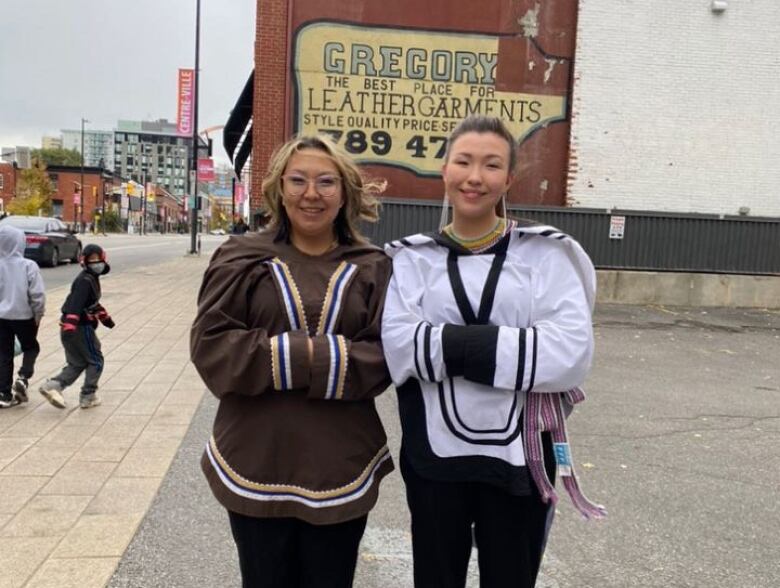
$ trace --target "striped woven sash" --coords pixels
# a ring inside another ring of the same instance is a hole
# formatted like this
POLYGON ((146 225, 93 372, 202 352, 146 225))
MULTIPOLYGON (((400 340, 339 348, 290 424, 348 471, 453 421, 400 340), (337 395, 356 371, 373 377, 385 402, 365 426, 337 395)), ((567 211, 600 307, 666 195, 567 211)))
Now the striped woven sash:
POLYGON ((575 507, 587 519, 603 519, 607 514, 605 508, 588 500, 581 491, 575 474, 567 437, 565 418, 562 403, 564 399, 572 406, 584 400, 584 392, 578 386, 564 393, 528 393, 524 414, 524 438, 527 464, 544 503, 551 503, 554 507, 559 499, 548 477, 544 466, 541 433, 546 430, 551 433, 556 461, 557 471, 575 507))

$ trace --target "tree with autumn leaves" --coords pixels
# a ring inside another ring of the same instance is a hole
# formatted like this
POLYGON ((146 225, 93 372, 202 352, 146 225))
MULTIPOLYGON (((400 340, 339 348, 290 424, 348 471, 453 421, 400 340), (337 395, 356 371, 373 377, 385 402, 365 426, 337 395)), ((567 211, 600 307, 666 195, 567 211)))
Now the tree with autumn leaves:
POLYGON ((78 151, 58 148, 52 149, 33 149, 32 154, 32 168, 20 170, 16 190, 16 194, 7 207, 9 213, 19 215, 42 215, 47 216, 51 214, 52 208, 51 196, 55 191, 46 170, 48 165, 61 165, 76 166, 81 163, 81 156, 78 151))
POLYGON ((46 170, 46 165, 41 159, 33 159, 33 165, 28 169, 19 170, 19 177, 16 187, 16 195, 7 206, 8 213, 18 215, 42 215, 47 216, 51 214, 52 208, 51 196, 55 192, 46 170))

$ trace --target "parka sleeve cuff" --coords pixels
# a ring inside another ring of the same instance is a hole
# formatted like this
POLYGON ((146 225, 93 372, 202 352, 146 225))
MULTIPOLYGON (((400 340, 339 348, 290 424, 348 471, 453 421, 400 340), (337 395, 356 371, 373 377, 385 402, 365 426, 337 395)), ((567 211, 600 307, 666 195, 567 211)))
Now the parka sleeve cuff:
POLYGON ((313 338, 314 353, 311 368, 311 381, 308 397, 314 399, 323 399, 330 400, 343 398, 349 358, 349 343, 347 339, 340 335, 327 334, 313 338))
POLYGON ((311 365, 308 352, 308 335, 303 331, 290 331, 270 338, 271 346, 271 358, 274 390, 281 391, 299 389, 309 387, 311 380, 311 365))

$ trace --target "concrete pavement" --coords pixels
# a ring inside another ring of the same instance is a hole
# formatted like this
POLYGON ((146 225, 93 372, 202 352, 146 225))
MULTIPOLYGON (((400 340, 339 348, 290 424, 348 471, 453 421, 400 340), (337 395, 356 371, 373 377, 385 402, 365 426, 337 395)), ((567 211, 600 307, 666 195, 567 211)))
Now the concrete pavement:
MULTIPOLYGON (((609 519, 593 524, 581 520, 562 496, 537 588, 625 588, 630 587, 765 588, 780 586, 780 563, 776 556, 780 524, 776 493, 780 483, 780 456, 776 449, 780 436, 780 314, 755 311, 618 306, 600 306, 596 314, 597 357, 587 385, 588 400, 569 420, 575 462, 586 494, 609 507, 609 519)), ((190 586, 240 586, 236 559, 224 511, 213 500, 200 475, 198 463, 217 403, 206 393, 165 481, 110 583, 111 588, 190 586)), ((361 549, 355 584, 356 588, 411 588, 412 566, 408 517, 400 476, 396 472, 384 481, 378 506, 371 513, 361 549)), ((397 455, 400 435, 395 396, 389 392, 378 398, 378 408, 387 430, 393 455, 397 455)), ((478 575, 472 562, 468 588, 478 587, 478 575)))
MULTIPOLYGON (((780 364, 780 314, 766 311, 700 310, 658 307, 600 306, 596 316, 597 358, 587 386, 589 399, 570 421, 575 460, 586 494, 607 505, 611 518, 596 524, 582 522, 562 496, 539 584, 543 588, 622 587, 630 586, 759 587, 779 585, 780 567, 776 555, 780 525, 777 500, 780 483, 780 364)), ((194 315, 197 289, 207 258, 187 258, 107 276, 103 281, 104 301, 118 323, 114 331, 100 330, 107 364, 100 391, 104 405, 87 411, 53 409, 34 390, 29 404, 0 412, 0 587, 205 587, 238 585, 237 565, 225 517, 206 487, 197 465, 216 407, 188 360, 188 330, 194 315)), ((357 588, 411 587, 411 564, 408 521, 400 476, 397 472, 384 481, 379 504, 372 514, 362 546, 356 581, 357 588)), ((33 386, 62 367, 63 355, 58 337, 57 310, 68 290, 51 290, 41 333, 42 352, 33 386)), ((379 407, 395 456, 400 438, 394 394, 380 396, 379 407)), ((79 392, 76 385, 65 393, 72 406, 79 392)), ((472 565, 469 586, 477 586, 477 574, 472 565)))
POLYGON ((148 268, 142 268, 102 279, 103 301, 118 325, 114 330, 99 329, 107 365, 99 388, 103 406, 84 411, 77 408, 78 383, 64 392, 71 407, 60 411, 45 402, 36 390, 40 380, 57 372, 65 360, 58 336, 58 310, 68 290, 66 286, 49 292, 40 338, 42 349, 28 404, 0 411, 0 587, 98 587, 106 584, 144 516, 178 448, 203 393, 203 385, 189 362, 188 331, 193 318, 197 289, 208 258, 185 258, 148 268))

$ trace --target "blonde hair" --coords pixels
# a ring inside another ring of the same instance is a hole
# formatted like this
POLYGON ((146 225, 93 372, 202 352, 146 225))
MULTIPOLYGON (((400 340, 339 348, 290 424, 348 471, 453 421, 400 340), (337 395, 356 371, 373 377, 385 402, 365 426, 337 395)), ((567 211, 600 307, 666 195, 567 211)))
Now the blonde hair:
POLYGON ((290 222, 282 202, 283 195, 282 178, 290 159, 295 153, 308 149, 314 149, 326 153, 339 171, 344 202, 334 223, 335 232, 340 244, 366 241, 359 228, 360 221, 377 222, 380 203, 377 198, 385 189, 386 181, 365 179, 352 159, 327 136, 323 135, 296 137, 286 142, 275 150, 269 162, 268 170, 262 182, 262 193, 271 218, 269 227, 277 231, 277 240, 289 240, 290 222))

